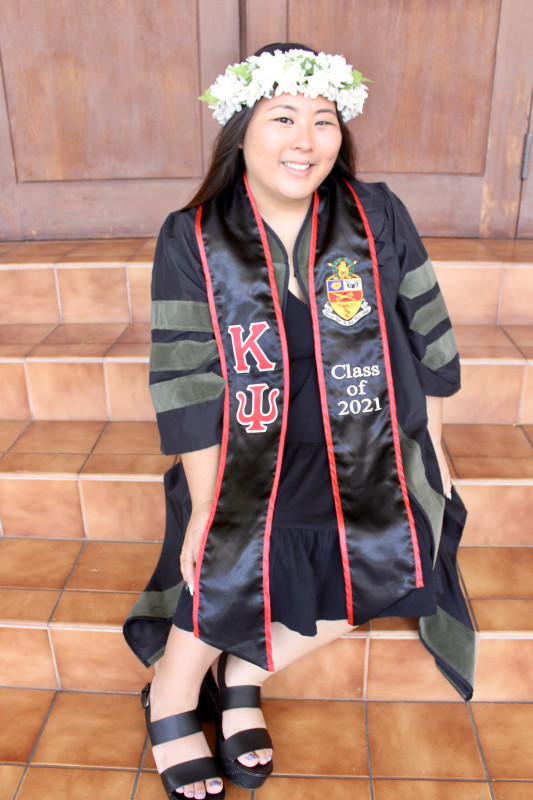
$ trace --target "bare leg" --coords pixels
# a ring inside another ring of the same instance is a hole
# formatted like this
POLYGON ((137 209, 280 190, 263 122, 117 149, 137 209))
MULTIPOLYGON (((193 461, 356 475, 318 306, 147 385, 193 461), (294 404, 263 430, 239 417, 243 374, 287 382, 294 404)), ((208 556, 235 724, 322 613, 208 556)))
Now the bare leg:
MULTIPOLYGON (((276 672, 309 653, 335 640, 353 629, 345 619, 338 621, 317 621, 317 635, 312 637, 303 636, 278 623, 272 623, 272 642, 274 663, 276 672)), ((262 685, 267 678, 273 674, 235 656, 229 656, 227 663, 225 679, 228 686, 249 685, 262 685)), ((232 709, 223 713, 223 731, 226 738, 233 734, 248 728, 266 727, 261 709, 232 709)), ((271 757, 271 750, 259 750, 238 759, 246 766, 253 766, 258 763, 266 763, 271 757)))
MULTIPOLYGON (((193 634, 173 626, 168 638, 165 653, 151 685, 150 695, 151 717, 152 722, 172 715, 196 709, 201 684, 205 674, 220 651, 195 638, 193 634)), ((159 773, 175 764, 211 755, 203 734, 199 733, 154 747, 153 752, 159 773)), ((204 798, 206 794, 214 796, 222 790, 222 781, 211 781, 195 783, 184 787, 184 798, 204 798)))

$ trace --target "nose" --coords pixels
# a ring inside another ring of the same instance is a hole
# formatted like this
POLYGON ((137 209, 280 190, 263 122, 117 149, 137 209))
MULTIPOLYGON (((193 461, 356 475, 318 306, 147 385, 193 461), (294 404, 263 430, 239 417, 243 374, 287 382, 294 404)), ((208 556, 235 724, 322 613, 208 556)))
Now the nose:
POLYGON ((297 122, 294 126, 292 145, 293 148, 306 152, 312 150, 314 146, 314 126, 302 121, 297 122))

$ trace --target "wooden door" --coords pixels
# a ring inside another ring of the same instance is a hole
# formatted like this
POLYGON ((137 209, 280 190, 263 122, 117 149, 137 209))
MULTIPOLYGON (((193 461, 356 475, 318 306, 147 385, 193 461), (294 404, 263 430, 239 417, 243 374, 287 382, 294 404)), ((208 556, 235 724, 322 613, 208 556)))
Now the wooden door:
MULTIPOLYGON (((360 177, 364 180, 384 180, 405 200, 422 232, 427 235, 514 237, 517 229, 521 189, 520 170, 523 137, 527 129, 533 64, 533 4, 528 0, 326 0, 273 0, 265 16, 261 0, 247 0, 247 48, 251 53, 267 41, 297 41, 319 50, 341 53, 373 81, 363 116, 350 123, 358 148, 360 177)), ((526 216, 523 202, 524 218, 519 235, 533 236, 532 215, 526 216)))
POLYGON ((533 158, 533 78, 532 76, 531 98, 528 130, 524 138, 523 159, 521 173, 522 188, 521 195, 519 216, 517 230, 518 238, 531 237, 533 229, 533 166, 532 162, 533 158))
POLYGON ((218 125, 196 98, 226 66, 270 41, 301 41, 317 49, 342 53, 374 81, 363 117, 350 123, 358 146, 360 176, 365 180, 386 180, 408 205, 422 233, 429 235, 533 237, 533 178, 520 182, 521 147, 527 130, 533 67, 533 2, 525 0, 255 0, 3 0, 0 21, 0 64, 3 68, 0 96, 0 239, 153 235, 167 212, 185 202, 201 178, 218 125))
POLYGON ((224 66, 239 59, 238 0, 58 0, 3 0, 0 21, 0 48, 4 93, 0 95, 0 238, 53 238, 87 236, 153 235, 169 210, 180 206, 191 194, 205 168, 205 155, 219 126, 196 99, 224 66))

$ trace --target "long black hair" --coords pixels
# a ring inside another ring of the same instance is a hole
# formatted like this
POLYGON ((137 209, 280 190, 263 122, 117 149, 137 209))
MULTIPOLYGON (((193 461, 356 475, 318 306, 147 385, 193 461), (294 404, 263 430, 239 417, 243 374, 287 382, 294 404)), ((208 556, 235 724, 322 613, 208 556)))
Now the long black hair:
MULTIPOLYGON (((244 170, 244 162, 241 145, 254 108, 245 107, 233 115, 224 126, 215 140, 212 158, 208 171, 199 188, 184 209, 192 208, 211 199, 232 182, 242 175, 244 170)), ((341 134, 341 144, 332 174, 339 178, 355 178, 356 168, 356 149, 350 133, 339 112, 337 111, 341 134)), ((265 52, 273 53, 277 50, 287 52, 292 49, 307 50, 318 55, 317 51, 298 43, 272 43, 258 50, 254 55, 258 56, 265 52)))

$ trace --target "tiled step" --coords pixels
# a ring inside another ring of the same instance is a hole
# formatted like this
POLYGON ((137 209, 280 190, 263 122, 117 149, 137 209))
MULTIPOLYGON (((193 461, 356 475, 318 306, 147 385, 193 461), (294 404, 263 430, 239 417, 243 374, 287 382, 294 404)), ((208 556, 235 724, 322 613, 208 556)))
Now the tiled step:
MULTIPOLYGON (((146 541, 161 540, 164 523, 163 473, 174 463, 174 456, 161 456, 156 424, 147 422, 23 421, 0 421, 0 524, 5 535, 14 536, 146 541)), ((467 544, 504 544, 525 545, 531 543, 530 521, 533 514, 533 426, 449 424, 443 428, 453 479, 470 511, 464 539, 467 544)))
POLYGON ((155 416, 148 388, 148 371, 150 332, 149 323, 119 323, 41 324, 34 325, 0 325, 0 378, 5 388, 0 399, 0 418, 8 419, 83 420, 154 420, 155 416))
MULTIPOLYGON (((0 318, 5 323, 21 323, 148 322, 150 273, 155 245, 155 239, 121 239, 115 240, 3 243, 0 247, 0 318)), ((436 268, 454 324, 533 324, 530 300, 533 293, 533 240, 499 240, 445 239, 431 238, 424 241, 436 268)))
MULTIPOLYGON (((316 798, 378 800, 531 800, 533 773, 531 762, 527 757, 533 744, 531 704, 474 702, 469 708, 458 702, 377 702, 352 699, 312 701, 266 700, 263 707, 274 745, 274 774, 255 796, 265 800, 307 800, 316 798)), ((138 697, 129 695, 0 689, 0 710, 7 723, 0 732, 0 784, 3 788, 2 800, 53 800, 76 797, 103 800, 154 800, 165 797, 147 741, 138 697)), ((253 793, 226 784, 226 800, 253 800, 253 793)), ((207 739, 213 741, 212 725, 206 725, 207 739)))
MULTIPOLYGON (((33 325, 12 324, 0 326, 0 380, 4 388, 0 397, 0 419, 149 421, 155 418, 148 387, 148 371, 150 334, 149 323, 73 323, 55 325, 42 323, 33 325)), ((462 392, 445 400, 445 422, 533 423, 533 324, 527 325, 455 325, 462 365, 462 392)))
MULTIPOLYGON (((164 527, 163 473, 174 463, 174 456, 161 456, 156 424, 148 422, 30 421, 0 421, 0 522, 4 535, 11 536, 103 540, 160 541, 164 527)), ((531 545, 531 519, 533 515, 533 426, 448 424, 444 428, 444 438, 455 483, 469 510, 464 542, 470 545, 531 545)))
POLYGON ((533 294, 533 240, 461 239, 426 238, 424 242, 436 269, 438 279, 454 324, 476 325, 499 324, 503 326, 533 325, 533 311, 530 299, 533 294))
POLYGON ((4 534, 17 536, 152 541, 161 539, 164 523, 164 500, 162 475, 175 462, 175 457, 161 456, 156 423, 43 421, 27 422, 0 422, 0 444, 5 451, 0 461, 0 520, 4 534))
MULTIPOLYGON (((150 674, 129 651, 121 635, 121 624, 156 563, 160 548, 154 543, 101 542, 3 537, 0 543, 0 685, 30 688, 125 692, 138 691, 150 674)), ((417 638, 415 620, 383 619, 374 621, 271 678, 265 686, 265 697, 290 699, 433 700, 451 701, 459 700, 417 638)), ((533 666, 533 594, 530 577, 533 566, 533 547, 463 547, 460 552, 460 569, 479 636, 479 659, 476 686, 476 701, 533 701, 533 688, 530 677, 533 666)))

